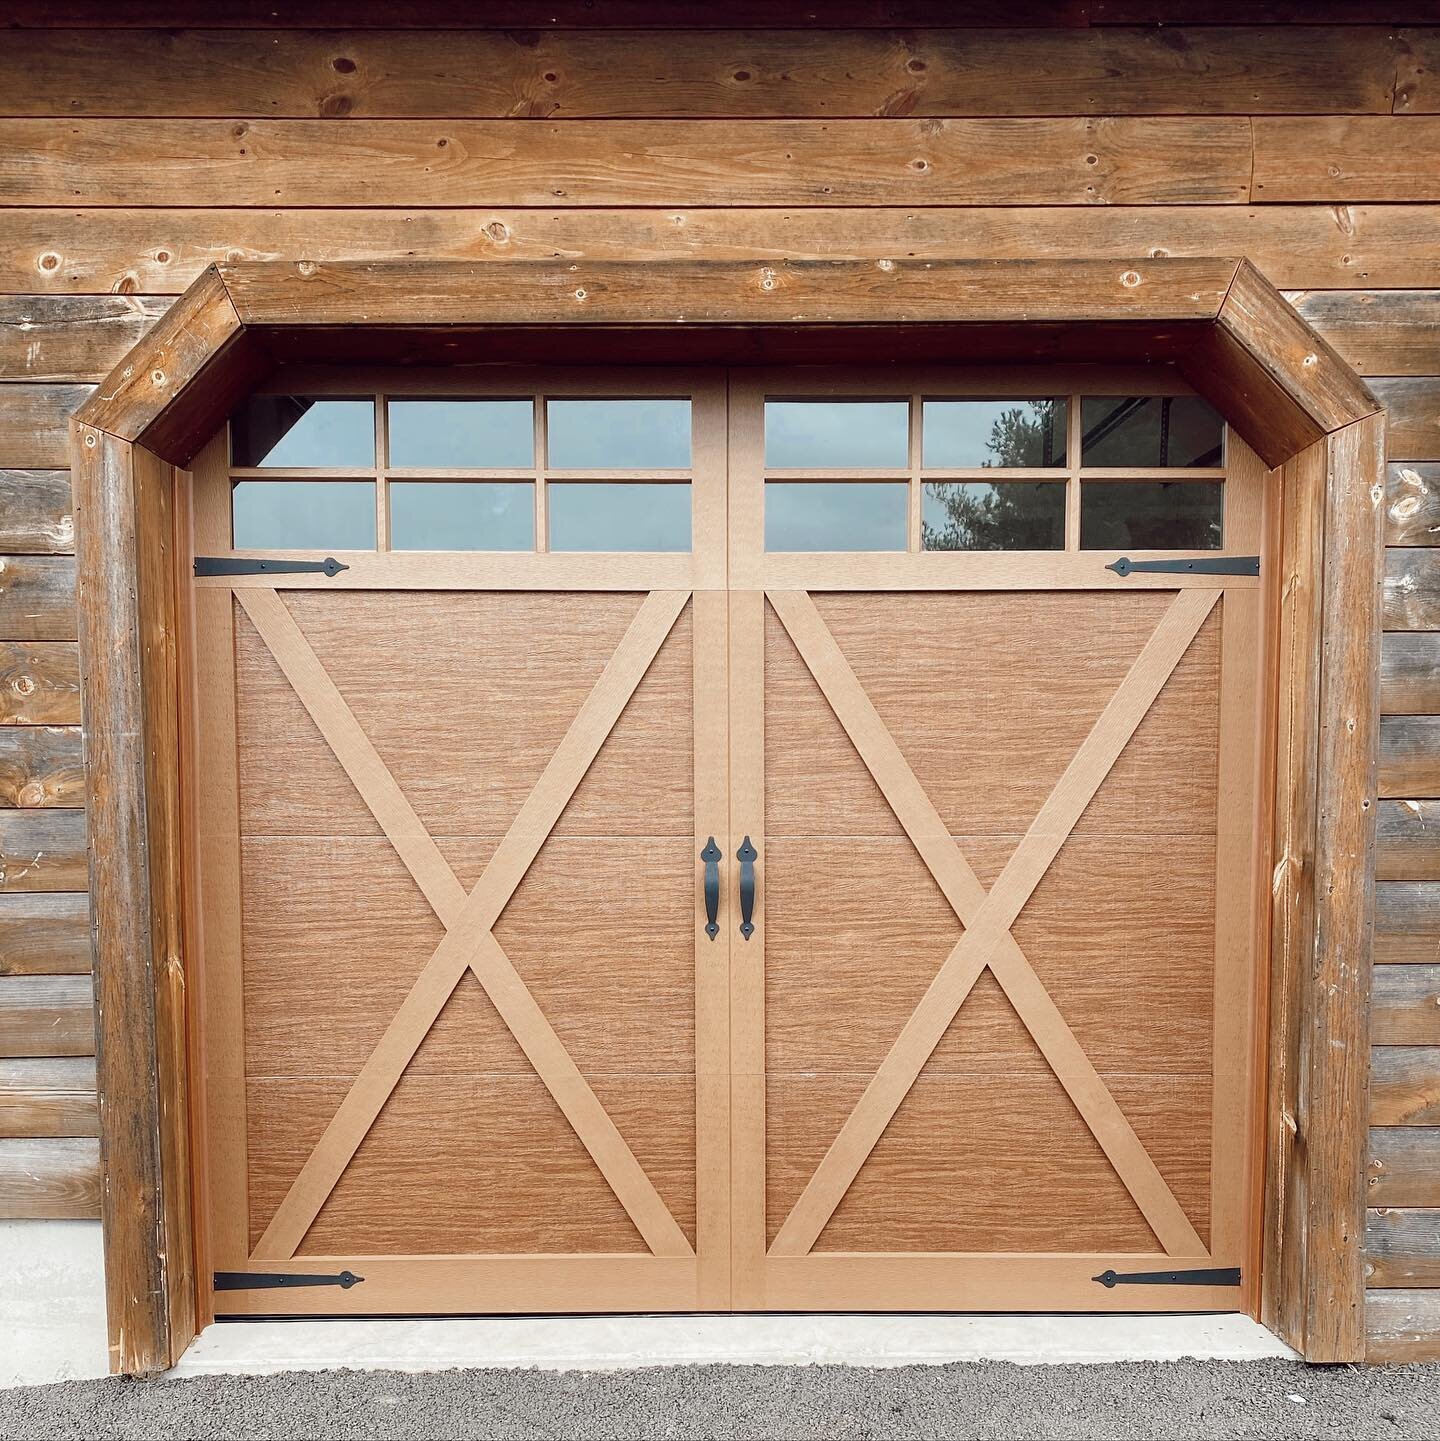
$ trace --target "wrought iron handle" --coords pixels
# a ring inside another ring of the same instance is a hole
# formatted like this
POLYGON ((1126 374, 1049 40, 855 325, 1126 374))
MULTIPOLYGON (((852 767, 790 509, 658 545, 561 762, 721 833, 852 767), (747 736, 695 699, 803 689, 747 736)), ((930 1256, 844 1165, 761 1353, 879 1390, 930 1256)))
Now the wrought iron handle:
POLYGON ((704 863, 704 898, 707 918, 706 933, 713 942, 719 932, 718 916, 720 888, 719 875, 719 863, 723 855, 712 835, 701 852, 700 857, 704 863))
POLYGON ((753 919, 755 896, 755 877, 754 864, 759 855, 747 834, 736 855, 741 864, 739 883, 739 893, 741 916, 740 932, 747 942, 755 931, 753 919))

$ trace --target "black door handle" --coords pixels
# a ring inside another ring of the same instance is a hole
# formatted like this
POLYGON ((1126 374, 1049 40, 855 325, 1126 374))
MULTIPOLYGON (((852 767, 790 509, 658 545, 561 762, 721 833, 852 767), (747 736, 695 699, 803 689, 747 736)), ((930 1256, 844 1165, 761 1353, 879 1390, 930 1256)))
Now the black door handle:
POLYGON ((754 932, 753 918, 755 897, 755 877, 754 864, 759 855, 747 834, 736 855, 741 864, 739 883, 739 892, 741 915, 740 933, 747 942, 754 932))
POLYGON ((719 877, 719 863, 723 855, 712 835, 699 855, 704 863, 704 898, 707 918, 706 933, 713 942, 719 933, 718 915, 720 886, 719 877))

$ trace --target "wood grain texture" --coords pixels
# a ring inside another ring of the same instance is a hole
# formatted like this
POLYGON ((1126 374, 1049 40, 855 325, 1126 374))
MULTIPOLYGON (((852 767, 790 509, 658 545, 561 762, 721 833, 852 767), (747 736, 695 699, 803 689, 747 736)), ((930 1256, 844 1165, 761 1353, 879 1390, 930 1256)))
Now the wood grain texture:
POLYGON ((1440 1287, 1440 1209, 1387 1208, 1367 1211, 1365 1242, 1367 1285, 1378 1288, 1418 1287, 1440 1287))
POLYGON ((0 1139, 0 1219, 98 1219, 100 1212, 100 1179, 99 1142, 93 1138, 0 1139))
POLYGON ((1440 885, 1424 882, 1389 881, 1377 884, 1376 903, 1376 925, 1374 955, 1376 965, 1415 963, 1440 963, 1440 885))
POLYGON ((1251 199, 1258 202, 1423 202, 1440 198, 1440 117, 1420 116, 1392 117, 1325 115, 1306 117, 1256 117, 1252 123, 1255 149, 1251 199))
POLYGON ((0 556, 0 636, 7 640, 72 641, 76 638, 75 588, 76 566, 73 558, 62 556, 0 556))
POLYGON ((1393 966, 1377 966, 1374 975, 1373 1008, 1371 1038, 1376 1045, 1431 1045, 1440 1047, 1440 965, 1410 964, 1393 966))
POLYGON ((93 1058, 76 1057, 0 1061, 0 1137, 94 1137, 100 1134, 93 1058))
POLYGON ((93 1055, 95 1038, 92 988, 88 977, 75 976, 0 976, 0 1055, 11 1057, 52 1057, 93 1055))
POLYGON ((1015 120, 755 120, 739 130, 732 121, 678 120, 557 122, 352 120, 339 129, 326 120, 0 120, 0 203, 11 205, 164 205, 181 193, 193 205, 500 205, 913 204, 921 194, 929 204, 1204 204, 1245 202, 1250 191, 1251 121, 1240 117, 1055 118, 1015 120))
POLYGON ((1440 1124, 1440 1069, 1435 1048, 1428 1046, 1375 1046, 1371 1052, 1370 1121, 1373 1126, 1432 1126, 1440 1124))
POLYGON ((537 118, 617 117, 950 116, 1109 114, 1391 113, 1402 41, 1385 28, 1247 27, 1105 29, 568 31, 514 33, 497 30, 288 31, 282 48, 266 32, 196 29, 151 36, 92 30, 51 31, 14 42, 0 65, 0 90, 11 95, 10 114, 40 116, 490 117, 537 118), (205 76, 204 86, 174 86, 176 73, 205 76))
POLYGON ((1384 718, 1380 724, 1379 795, 1386 797, 1440 797, 1440 716, 1400 716, 1384 718))
POLYGON ((1440 880, 1440 800, 1385 800, 1378 803, 1376 871, 1377 880, 1440 880))
POLYGON ((1440 290, 1355 290, 1289 291, 1285 296, 1307 323, 1313 326, 1359 374, 1378 376, 1432 375, 1440 371, 1440 290))
POLYGON ((1440 1291, 1416 1289, 1374 1290, 1367 1298, 1367 1344, 1366 1359, 1375 1363, 1398 1363, 1433 1360, 1435 1352, 1435 1335, 1440 1332, 1440 1291))
POLYGON ((179 929, 178 740, 175 652, 173 521, 169 508, 173 476, 153 455, 93 428, 76 426, 74 441, 82 671, 86 690, 86 776, 89 819, 98 838, 89 867, 94 942, 98 1081, 106 1123, 107 1307, 112 1369, 142 1374, 170 1367, 194 1336, 194 1289, 184 1015, 186 976, 179 929))
POLYGON ((81 737, 78 727, 0 727, 0 806, 31 808, 83 806, 84 794, 81 737))
POLYGON ((1387 631, 1440 631, 1440 548, 1393 548, 1387 551, 1384 578, 1382 625, 1387 631))
POLYGON ((341 210, 176 208, 123 209, 31 208, 9 211, 0 238, 0 288, 16 291, 178 293, 211 264, 241 261, 391 261, 411 259, 476 261, 717 259, 762 263, 788 259, 868 258, 1119 259, 1245 255, 1276 285, 1339 290, 1354 286, 1440 286, 1440 257, 1426 239, 1440 222, 1440 206, 1023 206, 990 208, 868 207, 861 211, 820 204, 781 210, 751 208, 505 208, 486 202, 462 209, 412 207, 341 210))
POLYGON ((74 551, 74 530, 69 472, 65 470, 9 470, 0 470, 0 553, 66 554, 74 551))
POLYGON ((90 395, 92 387, 88 385, 20 382, 3 387, 4 404, 0 406, 0 466, 8 468, 62 468, 69 464, 68 445, 68 418, 90 395))
POLYGON ((1440 464, 1390 464, 1387 473, 1386 508, 1386 541, 1388 545, 1432 546, 1440 543, 1440 464))
POLYGON ((73 725, 79 723, 81 715, 78 652, 75 642, 15 641, 0 641, 0 725, 73 725))
POLYGON ((660 287, 654 269, 625 262, 536 263, 502 269, 423 262, 404 265, 347 262, 220 266, 219 272, 244 324, 262 327, 329 327, 353 325, 413 325, 418 312, 428 325, 652 325, 658 323, 831 323, 917 320, 967 322, 1119 319, 1210 322, 1235 276, 1235 261, 1163 259, 1118 266, 1108 261, 1028 261, 1005 264, 964 260, 902 261, 884 264, 860 261, 790 262, 767 266, 715 261, 677 261, 665 266, 660 287))
POLYGON ((88 896, 82 891, 70 893, 0 893, 0 976, 31 975, 89 975, 91 966, 88 896))
POLYGON ((1440 377, 1380 377, 1371 381, 1371 388, 1387 411, 1387 454, 1392 461, 1425 461, 1440 460, 1440 377))
POLYGON ((1393 1126, 1371 1128, 1368 1166, 1368 1200, 1372 1206, 1440 1206, 1440 1129, 1393 1126))
POLYGON ((86 813, 80 810, 0 810, 0 892, 81 891, 87 886, 86 813))
POLYGON ((18 296, 0 295, 0 381, 100 381, 168 308, 167 299, 125 295, 81 296, 18 296))

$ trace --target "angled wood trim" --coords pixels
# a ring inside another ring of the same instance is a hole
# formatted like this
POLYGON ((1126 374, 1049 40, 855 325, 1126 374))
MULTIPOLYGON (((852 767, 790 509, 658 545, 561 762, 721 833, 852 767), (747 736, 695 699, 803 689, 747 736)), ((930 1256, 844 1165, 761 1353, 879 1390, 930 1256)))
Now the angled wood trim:
POLYGON ((1108 360, 1174 358, 1269 464, 1313 481, 1286 493, 1318 508, 1310 546, 1312 601, 1289 609, 1281 679, 1282 769, 1276 809, 1277 868, 1267 1241, 1266 1318, 1312 1360, 1358 1360, 1363 1354, 1355 1181, 1363 1155, 1364 1045, 1371 884, 1364 873, 1373 813, 1375 615, 1383 421, 1363 385, 1251 268, 1233 260, 1148 259, 1065 262, 918 261, 553 263, 239 264, 207 272, 101 385, 72 427, 86 700, 107 1259, 113 1366, 125 1372, 165 1369, 187 1345, 193 1328, 188 1159, 178 1119, 187 1113, 183 983, 173 871, 174 663, 165 653, 160 578, 173 561, 164 504, 171 466, 186 466, 232 407, 273 366, 272 347, 302 339, 309 359, 344 358, 357 341, 491 332, 606 347, 611 336, 683 335, 694 363, 743 325, 771 335, 941 333, 978 337, 965 358, 983 363, 1018 329, 1070 347, 1102 335, 1108 360))

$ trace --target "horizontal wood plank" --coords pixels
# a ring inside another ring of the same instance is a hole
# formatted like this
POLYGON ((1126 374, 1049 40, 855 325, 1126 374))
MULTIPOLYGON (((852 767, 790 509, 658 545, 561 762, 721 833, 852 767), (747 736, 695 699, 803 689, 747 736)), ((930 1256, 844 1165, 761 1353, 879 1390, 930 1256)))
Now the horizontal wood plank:
POLYGON ((654 121, 347 121, 342 127, 325 120, 0 120, 0 205, 171 205, 180 194, 192 205, 262 206, 449 205, 823 205, 1207 204, 1244 202, 1249 195, 1251 121, 1237 117, 1063 117, 1014 120, 654 121))
POLYGON ((1393 461, 1440 461, 1440 377, 1388 377, 1372 379, 1369 386, 1387 410, 1386 446, 1388 458, 1393 461))
MULTIPOLYGON (((0 469, 0 553, 49 554, 71 554, 74 550, 74 522, 69 470, 59 469, 30 470, 0 469)), ((5 397, 0 391, 0 405, 5 397)))
POLYGON ((1365 1240, 1367 1285, 1378 1288, 1419 1286, 1440 1288, 1440 1209, 1402 1208, 1369 1209, 1366 1219, 1365 1240))
POLYGON ((1440 880, 1440 800, 1381 800, 1378 805, 1375 875, 1377 880, 1440 880))
POLYGON ((1377 966, 1389 964, 1440 964, 1440 883, 1383 881, 1376 885, 1376 911, 1374 945, 1374 961, 1377 966))
POLYGON ((1386 501, 1386 544, 1391 545, 1440 546, 1440 463, 1408 463, 1393 463, 1388 467, 1386 501))
POLYGON ((1372 1050, 1371 1079, 1371 1124, 1377 1126, 1432 1126, 1440 1124, 1440 1049, 1429 1046, 1374 1046, 1372 1050))
POLYGON ((78 807, 84 804, 84 784, 81 736, 79 727, 0 727, 0 806, 25 808, 78 807))
POLYGON ((1387 797, 1440 797, 1440 716, 1385 716, 1381 723, 1378 785, 1380 795, 1387 797))
POLYGON ((79 891, 88 886, 85 813, 79 810, 0 811, 0 891, 79 891))
POLYGON ((21 976, 0 978, 0 1057, 52 1057, 94 1055, 94 999, 90 978, 82 976, 21 976))
POLYGON ((460 30, 291 31, 281 47, 264 31, 193 29, 155 36, 105 30, 52 31, 12 41, 0 55, 0 88, 11 114, 33 116, 263 116, 279 118, 439 118, 1019 116, 1069 114, 1391 113, 1404 42, 1388 27, 1248 27, 871 30, 550 31, 460 30), (175 76, 204 76, 204 84, 175 84, 175 76))
POLYGON ((1347 362, 1364 376, 1429 376, 1440 373, 1440 290, 1287 291, 1287 297, 1304 319, 1317 329, 1347 362))
POLYGON ((77 631, 75 608, 75 560, 69 556, 0 556, 0 639, 13 640, 74 641, 77 631))
POLYGON ((81 717, 78 648, 75 642, 10 640, 0 642, 0 725, 78 725, 81 717))
POLYGON ((1366 1297, 1366 1359, 1372 1363, 1401 1363, 1434 1360, 1440 1348, 1436 1339, 1440 1332, 1440 1291, 1414 1289, 1372 1290, 1366 1297))
POLYGON ((131 291, 155 295, 179 293, 210 264, 239 260, 386 260, 705 259, 770 261, 788 258, 1115 258, 1245 255, 1276 285, 1291 287, 1440 286, 1440 250, 1429 241, 1440 225, 1440 206, 1163 206, 950 208, 931 205, 922 194, 915 205, 858 210, 803 206, 783 211, 749 208, 514 209, 484 199, 478 208, 315 210, 293 209, 26 209, 9 212, 0 233, 0 290, 56 292, 131 291))
POLYGON ((1367 1170, 1367 1191, 1370 1204, 1380 1206, 1440 1206, 1440 1128, 1400 1127, 1377 1127, 1370 1131, 1367 1170))
POLYGON ((150 328, 169 306, 165 298, 127 295, 60 296, 56 295, 0 296, 0 381, 99 381, 150 328))
POLYGON ((83 892, 30 894, 22 893, 0 894, 0 977, 24 975, 89 975, 91 970, 91 947, 88 896, 83 892))
POLYGON ((86 385, 54 384, 21 382, 0 387, 0 467, 22 469, 53 469, 68 466, 68 418, 88 397, 93 387, 86 385))
POLYGON ((51 1139, 0 1139, 0 1219, 99 1219, 100 1172, 98 1140, 87 1138, 51 1139))
POLYGON ((1393 548, 1387 551, 1382 606, 1382 628, 1391 631, 1440 631, 1440 548, 1393 548))
POLYGON ((0 1137, 85 1137, 98 1135, 98 1114, 94 1058, 68 1057, 62 1058, 0 1060, 0 1137))
POLYGON ((1440 198, 1440 116, 1373 116, 1323 115, 1302 117, 1255 117, 1254 122, 1254 166, 1251 198, 1256 202, 1424 202, 1440 198))
MULTIPOLYGON (((1374 968, 1371 1036, 1376 1045, 1440 1046, 1440 965, 1411 964, 1407 965, 1379 965, 1374 968)), ((1440 1051, 1436 1051, 1436 1065, 1440 1070, 1440 1051)))

